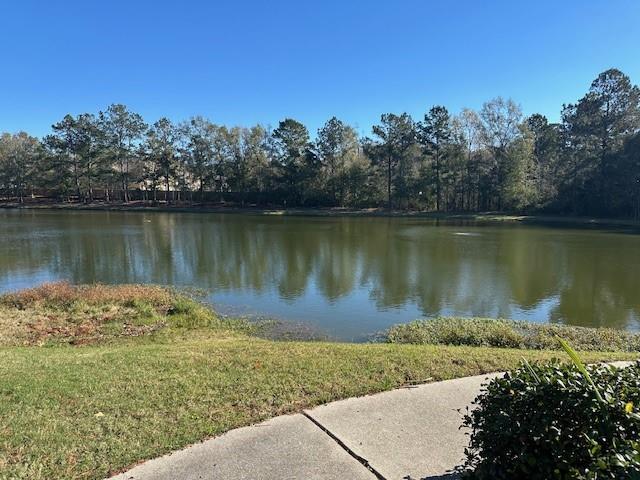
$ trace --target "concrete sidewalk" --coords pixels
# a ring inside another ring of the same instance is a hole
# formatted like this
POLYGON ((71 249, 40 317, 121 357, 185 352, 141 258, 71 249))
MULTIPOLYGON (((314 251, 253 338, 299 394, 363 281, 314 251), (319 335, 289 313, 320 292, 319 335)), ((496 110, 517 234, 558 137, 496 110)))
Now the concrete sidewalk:
POLYGON ((494 374, 445 381, 334 402, 299 414, 275 418, 258 425, 233 430, 223 435, 160 458, 149 461, 113 478, 119 480, 223 480, 343 479, 366 480, 401 480, 454 479, 450 469, 461 463, 468 437, 460 428, 462 415, 458 410, 467 407, 478 393, 482 384, 494 374))

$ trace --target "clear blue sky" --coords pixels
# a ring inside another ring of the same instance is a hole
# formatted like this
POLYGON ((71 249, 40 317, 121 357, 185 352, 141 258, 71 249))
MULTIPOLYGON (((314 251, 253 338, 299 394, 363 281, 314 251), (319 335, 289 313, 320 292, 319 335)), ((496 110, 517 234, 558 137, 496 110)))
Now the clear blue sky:
POLYGON ((382 112, 408 112, 418 119, 432 104, 444 104, 454 112, 465 106, 478 109, 484 101, 499 95, 516 99, 527 113, 540 112, 557 121, 562 103, 573 102, 585 93, 592 79, 601 71, 614 66, 629 74, 635 84, 640 83, 640 2, 636 0, 564 0, 372 1, 215 1, 25 0, 4 2, 0 27, 0 131, 26 130, 39 136, 48 132, 50 125, 67 113, 96 112, 111 103, 124 103, 151 122, 164 115, 178 121, 199 113, 218 123, 247 125, 259 123, 275 125, 287 115, 306 123, 313 132, 333 114, 367 134, 382 112))

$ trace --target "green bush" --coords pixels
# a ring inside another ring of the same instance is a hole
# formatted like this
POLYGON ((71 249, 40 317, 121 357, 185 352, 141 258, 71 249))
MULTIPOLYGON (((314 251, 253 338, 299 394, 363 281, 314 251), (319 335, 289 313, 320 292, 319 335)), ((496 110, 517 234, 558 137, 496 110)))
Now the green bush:
POLYGON ((558 349, 557 336, 565 339, 577 349, 585 351, 616 351, 633 352, 640 351, 640 335, 626 331, 602 328, 590 328, 497 319, 479 318, 456 318, 443 317, 439 318, 422 320, 394 326, 386 332, 385 339, 391 343, 436 344, 482 346, 534 349, 558 349))
POLYGON ((466 463, 461 469, 464 477, 479 480, 523 479, 540 480, 556 479, 560 480, 640 479, 640 416, 637 412, 640 406, 640 361, 627 368, 620 369, 605 365, 587 367, 593 384, 575 366, 554 362, 544 365, 531 365, 524 363, 516 370, 491 381, 474 402, 474 406, 465 416, 463 425, 471 429, 470 445, 466 451, 466 463))

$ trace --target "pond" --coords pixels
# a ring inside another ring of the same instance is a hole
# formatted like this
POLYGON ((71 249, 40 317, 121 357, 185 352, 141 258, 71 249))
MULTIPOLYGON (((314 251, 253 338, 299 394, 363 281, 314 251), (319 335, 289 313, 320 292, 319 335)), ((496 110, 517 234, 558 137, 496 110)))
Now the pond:
POLYGON ((191 213, 24 210, 0 210, 0 292, 62 279, 75 283, 151 283, 204 288, 217 309, 225 313, 276 318, 301 324, 331 338, 358 342, 394 324, 422 317, 447 316, 499 317, 587 326, 603 326, 632 330, 640 330, 640 235, 631 231, 514 224, 439 222, 431 219, 375 217, 313 217, 191 213))

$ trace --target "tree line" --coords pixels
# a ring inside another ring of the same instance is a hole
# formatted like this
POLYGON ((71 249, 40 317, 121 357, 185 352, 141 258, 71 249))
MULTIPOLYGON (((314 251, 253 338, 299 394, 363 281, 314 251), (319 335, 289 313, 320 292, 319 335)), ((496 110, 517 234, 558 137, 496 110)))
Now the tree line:
POLYGON ((563 105, 560 123, 551 123, 540 113, 525 117, 515 101, 498 97, 485 103, 479 111, 464 109, 454 116, 443 106, 432 106, 419 121, 406 114, 384 113, 368 137, 360 138, 354 128, 333 117, 318 130, 314 141, 305 125, 288 117, 274 129, 259 125, 247 128, 218 125, 199 115, 178 124, 164 117, 150 125, 124 105, 115 104, 96 114, 67 115, 52 126, 52 132, 40 140, 24 132, 0 135, 0 196, 18 203, 43 194, 61 201, 96 202, 128 202, 135 199, 151 202, 232 202, 240 204, 299 206, 385 207, 446 212, 504 211, 525 212, 537 211, 581 215, 640 216, 640 90, 624 73, 612 68, 600 74, 578 103, 563 105))

